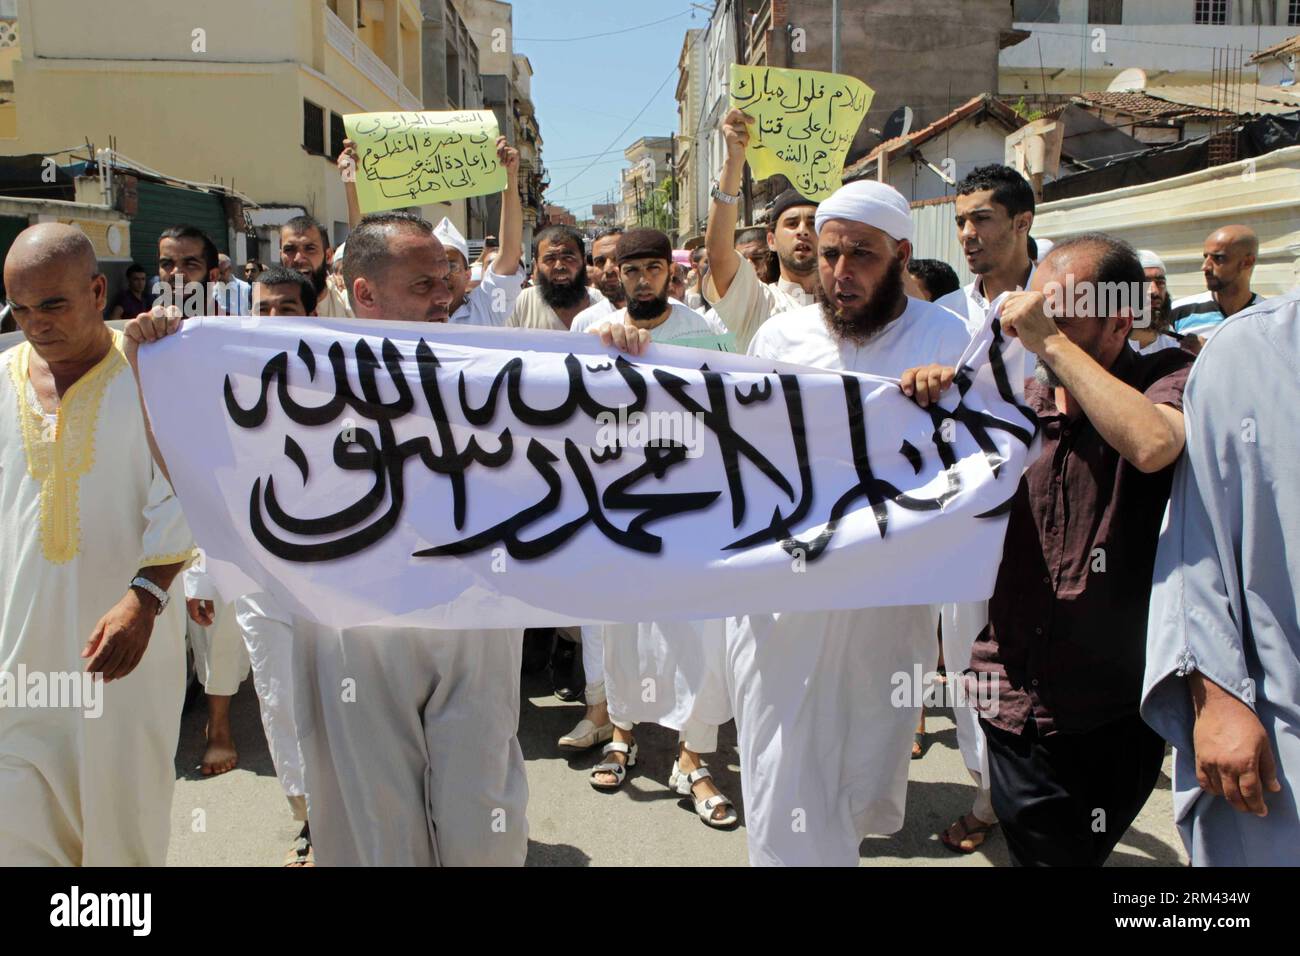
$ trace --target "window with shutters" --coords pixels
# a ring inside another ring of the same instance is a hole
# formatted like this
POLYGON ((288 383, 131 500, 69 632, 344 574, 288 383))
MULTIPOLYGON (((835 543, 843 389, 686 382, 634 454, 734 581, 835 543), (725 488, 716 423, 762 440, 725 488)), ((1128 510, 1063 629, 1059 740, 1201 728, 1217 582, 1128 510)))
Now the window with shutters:
POLYGON ((1288 9, 1288 17, 1287 24, 1290 26, 1300 26, 1300 0, 1289 0, 1288 9))
POLYGON ((1092 24, 1121 24, 1123 20, 1123 0, 1089 0, 1088 9, 1088 22, 1092 24))
POLYGON ((330 116, 330 158, 337 158, 343 151, 343 142, 346 137, 343 119, 341 115, 331 111, 330 116))
POLYGON ((303 104, 303 145, 307 152, 319 155, 325 155, 324 123, 324 112, 322 108, 304 99, 303 104))

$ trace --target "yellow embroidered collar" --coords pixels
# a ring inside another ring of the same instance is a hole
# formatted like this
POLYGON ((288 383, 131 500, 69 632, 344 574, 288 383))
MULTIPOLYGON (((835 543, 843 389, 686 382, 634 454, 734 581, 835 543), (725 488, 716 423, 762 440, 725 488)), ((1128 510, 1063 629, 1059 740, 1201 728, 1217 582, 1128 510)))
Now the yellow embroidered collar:
POLYGON ((52 424, 37 404, 30 400, 29 366, 32 349, 26 342, 16 348, 8 365, 18 404, 18 411, 29 475, 41 484, 40 517, 43 554, 53 564, 67 563, 78 553, 80 536, 79 505, 79 481, 94 465, 94 439, 100 407, 106 387, 127 365, 122 349, 122 334, 110 329, 114 341, 104 358, 73 384, 62 397, 52 424))

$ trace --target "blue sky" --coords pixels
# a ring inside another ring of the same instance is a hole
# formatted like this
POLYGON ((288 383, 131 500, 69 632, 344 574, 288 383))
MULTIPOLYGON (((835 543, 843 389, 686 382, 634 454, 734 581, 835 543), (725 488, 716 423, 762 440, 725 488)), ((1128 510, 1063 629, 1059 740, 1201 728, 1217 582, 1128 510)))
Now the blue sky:
POLYGON ((686 30, 707 26, 708 11, 694 8, 688 0, 665 0, 660 4, 635 3, 628 0, 513 0, 514 48, 528 57, 533 68, 532 93, 543 140, 543 162, 551 173, 545 200, 568 208, 582 219, 593 202, 603 202, 608 191, 616 202, 620 170, 625 164, 621 151, 641 136, 665 136, 676 131, 676 65, 686 30), (620 133, 645 106, 645 111, 624 133, 620 133), (629 31, 602 37, 590 35, 622 30, 629 31), (629 29, 655 21, 666 21, 636 29, 629 29))

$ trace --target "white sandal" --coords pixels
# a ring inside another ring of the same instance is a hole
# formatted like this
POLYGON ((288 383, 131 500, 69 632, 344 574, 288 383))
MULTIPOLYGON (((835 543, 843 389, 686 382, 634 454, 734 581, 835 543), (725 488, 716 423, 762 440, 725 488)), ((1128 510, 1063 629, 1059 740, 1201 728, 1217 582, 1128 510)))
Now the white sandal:
POLYGON ((703 779, 712 778, 711 771, 705 765, 689 773, 684 773, 674 764, 674 776, 670 778, 670 783, 675 779, 677 792, 691 800, 697 814, 703 822, 711 828, 726 829, 733 827, 740 821, 732 800, 720 793, 697 801, 692 792, 692 785, 703 779), (725 807, 729 810, 721 819, 715 819, 713 813, 719 807, 725 807))
POLYGON ((625 764, 614 761, 603 762, 596 765, 590 770, 590 782, 593 788, 604 790, 615 790, 621 787, 626 777, 627 768, 635 766, 637 755, 637 745, 634 740, 630 745, 617 741, 612 741, 604 746, 602 750, 602 756, 615 752, 625 754, 625 764), (615 776, 616 782, 612 784, 598 782, 594 777, 599 773, 610 773, 615 776))

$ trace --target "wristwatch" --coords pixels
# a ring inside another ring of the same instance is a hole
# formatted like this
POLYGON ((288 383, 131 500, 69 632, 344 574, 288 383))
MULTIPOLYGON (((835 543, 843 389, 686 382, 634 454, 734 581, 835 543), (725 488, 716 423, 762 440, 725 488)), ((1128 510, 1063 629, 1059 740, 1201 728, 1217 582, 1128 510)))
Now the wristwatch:
POLYGON ((720 187, 720 183, 715 181, 712 186, 710 193, 712 198, 728 205, 736 205, 740 198, 739 194, 732 195, 724 192, 720 187))
POLYGON ((170 600, 169 594, 153 582, 142 576, 136 576, 131 581, 129 587, 142 590, 154 597, 158 603, 157 615, 161 615, 168 605, 170 600))

